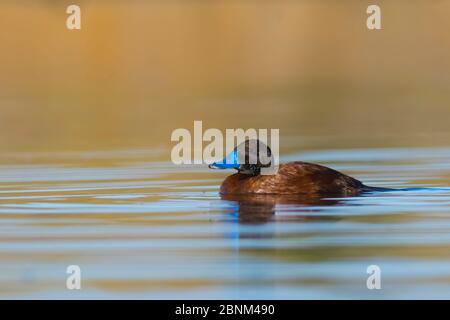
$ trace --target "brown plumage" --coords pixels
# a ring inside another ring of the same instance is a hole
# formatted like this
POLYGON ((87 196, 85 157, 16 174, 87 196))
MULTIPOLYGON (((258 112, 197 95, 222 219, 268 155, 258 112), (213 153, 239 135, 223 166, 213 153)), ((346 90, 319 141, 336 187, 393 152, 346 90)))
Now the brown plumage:
POLYGON ((351 177, 324 166, 303 162, 297 161, 279 165, 278 173, 271 175, 252 175, 237 173, 227 177, 223 182, 220 188, 220 194, 293 194, 316 195, 330 195, 345 196, 356 195, 364 191, 374 190, 379 189, 366 186, 361 182, 351 177))

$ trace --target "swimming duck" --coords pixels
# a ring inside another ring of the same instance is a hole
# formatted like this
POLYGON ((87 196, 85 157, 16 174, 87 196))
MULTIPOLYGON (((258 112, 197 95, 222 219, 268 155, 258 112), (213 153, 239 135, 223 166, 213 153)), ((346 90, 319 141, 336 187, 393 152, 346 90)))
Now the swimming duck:
POLYGON ((260 170, 271 166, 273 158, 270 148, 258 140, 247 140, 235 148, 224 160, 210 164, 209 167, 215 169, 234 169, 238 172, 229 176, 221 183, 220 192, 223 195, 244 194, 293 194, 313 196, 347 196, 356 195, 368 191, 372 191, 383 190, 383 188, 371 187, 365 185, 360 181, 342 173, 327 167, 316 164, 298 161, 280 164, 276 173, 272 175, 262 175, 260 170), (271 159, 269 162, 261 160, 263 154, 271 159))

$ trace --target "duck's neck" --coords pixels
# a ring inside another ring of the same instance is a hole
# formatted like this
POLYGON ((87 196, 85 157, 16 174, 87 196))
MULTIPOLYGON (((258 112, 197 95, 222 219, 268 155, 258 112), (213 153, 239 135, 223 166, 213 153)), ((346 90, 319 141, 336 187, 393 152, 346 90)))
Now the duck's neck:
POLYGON ((261 171, 261 169, 258 165, 254 164, 244 164, 243 166, 242 164, 238 170, 238 173, 247 175, 251 176, 255 176, 260 175, 261 171))

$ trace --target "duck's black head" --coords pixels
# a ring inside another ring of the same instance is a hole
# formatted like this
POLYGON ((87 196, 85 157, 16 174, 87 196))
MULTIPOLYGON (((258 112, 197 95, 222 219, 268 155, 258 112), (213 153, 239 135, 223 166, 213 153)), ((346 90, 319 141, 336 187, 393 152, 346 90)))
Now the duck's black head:
POLYGON ((210 164, 208 168, 219 169, 234 169, 238 170, 238 173, 249 175, 259 175, 261 172, 261 168, 267 168, 271 166, 272 162, 272 153, 269 147, 261 141, 254 139, 250 139, 242 143, 238 146, 228 155, 221 161, 210 164))

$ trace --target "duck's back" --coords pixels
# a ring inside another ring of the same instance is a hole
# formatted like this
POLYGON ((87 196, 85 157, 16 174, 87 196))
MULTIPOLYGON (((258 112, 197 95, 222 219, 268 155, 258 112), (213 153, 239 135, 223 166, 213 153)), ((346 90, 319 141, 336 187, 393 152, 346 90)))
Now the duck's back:
POLYGON ((222 184, 220 190, 221 194, 246 194, 250 193, 261 194, 305 194, 328 195, 354 195, 364 191, 367 187, 359 181, 351 177, 330 168, 315 164, 303 162, 292 162, 280 165, 277 173, 273 175, 261 175, 253 176, 237 173, 226 178, 222 184))

